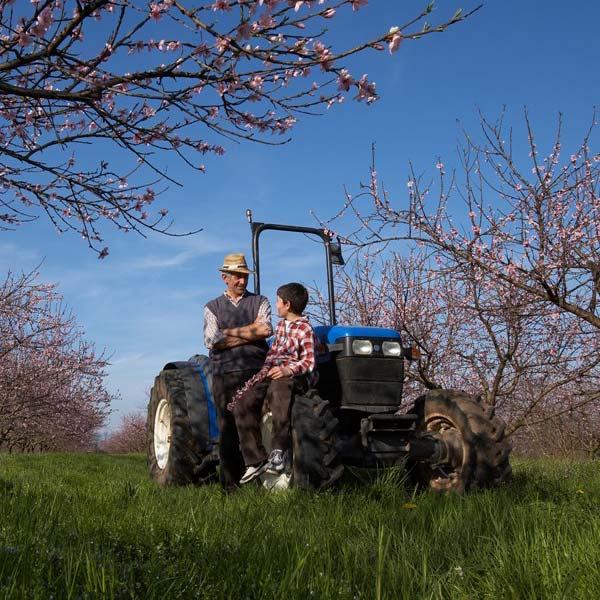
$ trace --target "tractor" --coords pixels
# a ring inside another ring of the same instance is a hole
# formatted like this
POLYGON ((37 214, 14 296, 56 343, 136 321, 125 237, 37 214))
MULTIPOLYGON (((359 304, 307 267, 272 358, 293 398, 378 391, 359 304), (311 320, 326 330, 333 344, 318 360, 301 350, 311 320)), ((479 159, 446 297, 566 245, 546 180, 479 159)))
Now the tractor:
MULTIPOLYGON (((314 327, 318 342, 318 387, 294 399, 291 416, 292 454, 291 474, 278 477, 263 475, 264 486, 278 488, 292 486, 320 491, 334 484, 348 467, 367 468, 405 467, 409 481, 414 485, 440 492, 463 493, 469 489, 496 486, 509 477, 511 470, 509 461, 510 445, 504 436, 505 425, 482 395, 472 395, 454 390, 431 390, 418 397, 408 411, 401 411, 405 362, 418 359, 418 351, 403 339, 398 330, 336 324, 333 266, 343 264, 341 248, 326 229, 254 222, 250 210, 246 213, 251 228, 254 271, 254 292, 260 293, 259 237, 266 230, 301 233, 322 240, 325 250, 330 325, 314 327)), ((148 407, 148 462, 151 478, 160 485, 202 484, 214 481, 218 465, 219 431, 211 390, 211 366, 208 356, 196 355, 186 361, 168 362, 155 380, 148 407)), ((263 418, 265 447, 269 438, 269 412, 263 418)))

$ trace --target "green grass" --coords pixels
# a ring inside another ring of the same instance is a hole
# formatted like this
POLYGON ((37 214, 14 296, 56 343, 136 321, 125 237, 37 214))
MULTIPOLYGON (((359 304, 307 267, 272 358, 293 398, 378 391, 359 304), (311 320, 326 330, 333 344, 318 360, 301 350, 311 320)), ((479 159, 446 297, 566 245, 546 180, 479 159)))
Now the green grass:
POLYGON ((338 490, 314 495, 294 490, 277 495, 252 486, 226 496, 216 484, 202 488, 159 489, 149 481, 143 456, 49 455, 0 455, 0 598, 177 598, 244 599, 279 598, 402 599, 593 598, 600 587, 600 465, 593 462, 541 461, 514 461, 514 480, 502 489, 471 494, 463 498, 416 494, 401 483, 401 473, 387 471, 366 481, 346 480, 338 490))

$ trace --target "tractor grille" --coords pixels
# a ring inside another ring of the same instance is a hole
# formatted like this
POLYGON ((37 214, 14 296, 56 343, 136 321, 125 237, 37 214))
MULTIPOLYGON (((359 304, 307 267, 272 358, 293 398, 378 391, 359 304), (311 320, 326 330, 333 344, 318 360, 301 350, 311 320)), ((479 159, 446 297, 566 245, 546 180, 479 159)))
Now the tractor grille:
POLYGON ((371 411, 388 411, 392 408, 399 406, 402 396, 402 386, 404 374, 404 364, 402 358, 392 357, 371 357, 339 356, 336 360, 342 394, 341 404, 345 407, 364 409, 371 411))

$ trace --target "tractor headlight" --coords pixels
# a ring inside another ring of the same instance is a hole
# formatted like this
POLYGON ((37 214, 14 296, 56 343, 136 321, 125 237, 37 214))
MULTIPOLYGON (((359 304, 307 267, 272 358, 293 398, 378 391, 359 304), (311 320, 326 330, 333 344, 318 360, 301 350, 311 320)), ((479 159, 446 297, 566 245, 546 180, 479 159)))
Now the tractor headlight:
POLYGON ((401 356, 402 351, 401 346, 399 342, 391 341, 384 341, 382 344, 382 351, 385 356, 390 356, 397 357, 401 356))
POLYGON ((373 350, 373 346, 370 340, 364 340, 356 339, 352 341, 352 352, 355 354, 364 355, 368 355, 372 354, 373 350))

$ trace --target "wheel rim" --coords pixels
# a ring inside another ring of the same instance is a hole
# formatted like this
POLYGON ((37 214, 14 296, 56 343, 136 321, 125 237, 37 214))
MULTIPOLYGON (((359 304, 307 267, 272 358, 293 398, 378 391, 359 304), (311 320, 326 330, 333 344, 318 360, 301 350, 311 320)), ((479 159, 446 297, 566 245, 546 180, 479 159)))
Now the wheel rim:
POLYGON ((427 433, 434 435, 441 442, 443 450, 443 458, 435 465, 430 465, 430 488, 441 490, 456 489, 462 485, 462 478, 467 450, 461 431, 449 419, 439 416, 429 418, 426 424, 427 433))
POLYGON ((166 399, 161 399, 158 405, 156 412, 154 426, 154 451, 157 464, 160 469, 164 469, 167 464, 171 440, 171 412, 170 405, 166 399))

